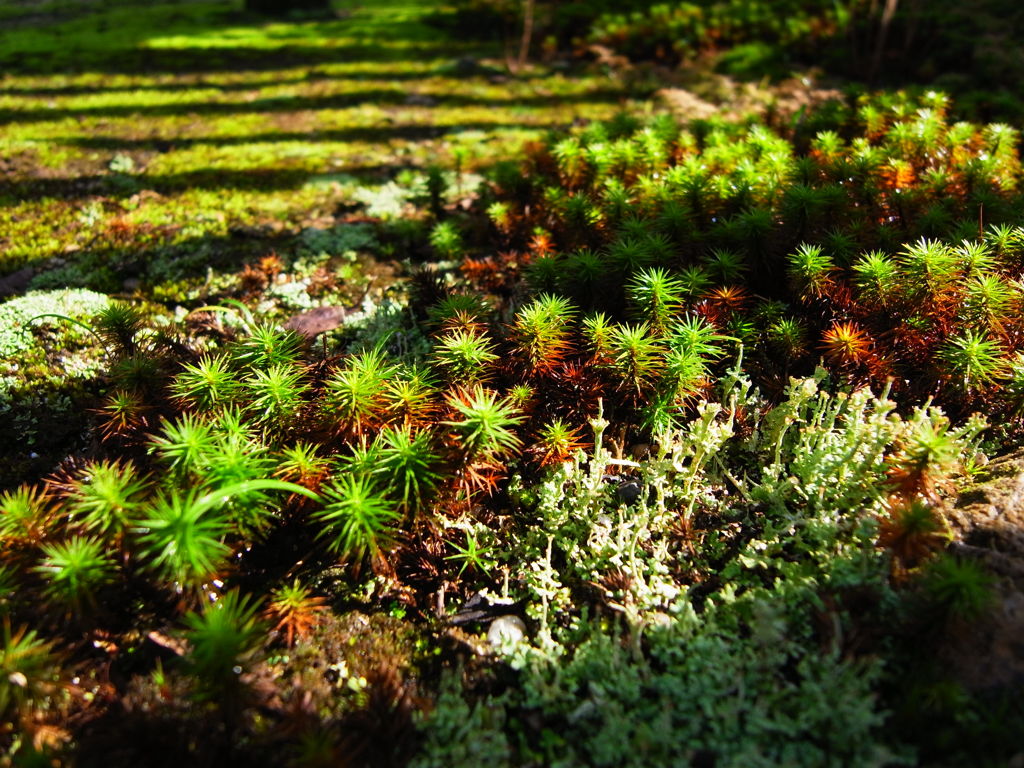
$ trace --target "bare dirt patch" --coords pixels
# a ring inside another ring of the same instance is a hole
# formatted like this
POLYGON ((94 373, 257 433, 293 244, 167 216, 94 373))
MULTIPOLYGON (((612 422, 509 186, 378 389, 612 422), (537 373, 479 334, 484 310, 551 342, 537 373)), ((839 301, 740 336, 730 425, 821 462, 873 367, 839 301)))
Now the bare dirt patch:
POLYGON ((957 556, 980 560, 995 577, 993 608, 986 619, 962 630, 943 652, 944 659, 950 664, 960 682, 973 690, 1004 689, 1024 684, 1024 450, 995 460, 990 467, 991 479, 963 493, 948 512, 957 537, 952 549, 957 556))

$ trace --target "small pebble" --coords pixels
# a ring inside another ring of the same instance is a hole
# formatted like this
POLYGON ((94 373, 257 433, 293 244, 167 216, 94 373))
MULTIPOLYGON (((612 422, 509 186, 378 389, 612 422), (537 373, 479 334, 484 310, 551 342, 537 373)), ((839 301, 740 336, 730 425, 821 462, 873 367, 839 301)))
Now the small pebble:
POLYGON ((510 643, 517 643, 525 637, 526 627, 522 619, 514 615, 506 615, 495 618, 488 629, 487 638, 492 647, 498 647, 510 643))
POLYGON ((636 503, 641 494, 641 488, 639 484, 633 481, 629 481, 619 486, 616 490, 616 494, 619 500, 628 505, 632 505, 636 503))
POLYGON ((630 447, 629 454, 632 459, 636 461, 641 461, 650 458, 652 447, 650 443, 637 443, 630 447))
POLYGON ((426 94, 412 93, 406 97, 405 101, 406 105, 413 106, 436 106, 437 100, 426 94))

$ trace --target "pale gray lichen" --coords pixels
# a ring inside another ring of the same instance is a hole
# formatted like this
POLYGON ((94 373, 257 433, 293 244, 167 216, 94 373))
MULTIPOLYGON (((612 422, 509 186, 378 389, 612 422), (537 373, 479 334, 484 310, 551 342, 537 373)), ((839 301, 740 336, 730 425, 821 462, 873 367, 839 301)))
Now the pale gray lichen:
POLYGON ((88 334, 81 328, 52 317, 42 318, 33 322, 33 318, 46 314, 60 314, 79 320, 90 317, 108 305, 109 299, 106 295, 83 289, 63 289, 65 290, 34 291, 0 304, 0 356, 6 358, 29 349, 37 342, 31 328, 61 325, 61 334, 70 340, 79 340, 88 334))
POLYGON ((13 436, 5 452, 1 452, 0 483, 13 479, 28 462, 35 461, 39 454, 66 447, 67 440, 82 427, 81 397, 105 365, 103 348, 85 328, 60 317, 39 317, 43 315, 58 315, 88 324, 90 318, 109 304, 108 296, 88 290, 63 289, 50 291, 35 291, 0 304, 0 432, 13 436))

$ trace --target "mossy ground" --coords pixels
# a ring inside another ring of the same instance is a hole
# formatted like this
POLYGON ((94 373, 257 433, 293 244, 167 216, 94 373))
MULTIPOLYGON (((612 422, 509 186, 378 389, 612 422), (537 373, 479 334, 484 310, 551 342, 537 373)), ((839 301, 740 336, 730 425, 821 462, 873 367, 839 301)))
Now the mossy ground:
POLYGON ((338 1, 328 16, 259 20, 229 2, 22 1, 0 8, 0 154, 0 323, 0 432, 17 437, 0 454, 0 618, 0 716, 0 766, 41 760, 53 765, 742 765, 905 764, 1012 755, 1024 710, 1013 692, 978 690, 933 663, 959 638, 969 654, 992 609, 989 572, 948 552, 952 534, 937 506, 960 472, 981 473, 977 408, 1004 421, 1009 442, 1024 399, 1020 210, 1017 135, 1011 128, 947 124, 944 97, 929 94, 930 109, 900 94, 881 112, 836 91, 741 86, 727 79, 675 74, 677 118, 715 117, 683 126, 648 108, 662 70, 549 61, 510 74, 494 35, 457 33, 444 3, 338 1), (910 305, 921 308, 913 328, 934 379, 907 374, 902 386, 850 321, 898 320, 910 305), (857 253, 870 245, 894 272, 877 307, 857 253), (907 215, 961 176, 956 217, 907 215), (911 276, 921 253, 948 271, 923 300, 911 276), (855 159, 878 209, 840 193, 855 159), (1001 341, 960 333, 960 305, 1001 341), (875 127, 850 145, 829 127, 855 134, 873 113, 875 127), (997 225, 984 229, 973 214, 978 200, 997 225), (747 287, 745 254, 761 258, 747 287), (913 183, 927 165, 935 189, 913 183))
MULTIPOLYGON (((427 2, 338 2, 331 17, 269 20, 247 15, 233 2, 134 3, 103 1, 7 4, 0 15, 0 158, 0 293, 85 287, 124 299, 155 302, 150 308, 192 307, 245 292, 238 273, 272 253, 280 262, 263 310, 288 313, 320 304, 306 292, 312 278, 331 284, 328 303, 358 306, 371 287, 375 297, 424 254, 415 251, 407 234, 423 228, 409 201, 422 195, 427 166, 458 168, 464 175, 496 157, 511 157, 523 143, 577 120, 608 118, 638 95, 604 72, 535 67, 513 77, 505 69, 500 45, 453 38, 431 21, 445 14, 445 6, 427 2), (393 220, 392 238, 347 236, 351 222, 393 220)), ((17 470, 3 473, 3 484, 17 483, 26 465, 44 470, 69 435, 61 429, 61 438, 17 450, 17 470)), ((60 361, 52 358, 50 375, 60 377, 60 361)), ((32 387, 25 379, 7 392, 32 387)))
POLYGON ((580 118, 609 117, 629 95, 621 86, 600 75, 566 75, 542 69, 514 78, 476 61, 501 54, 495 47, 450 39, 426 22, 439 10, 433 3, 337 3, 337 19, 273 22, 247 17, 227 3, 138 4, 84 3, 55 6, 52 24, 30 25, 41 14, 35 5, 0 22, 4 67, 0 113, 4 125, 0 268, 6 273, 28 265, 38 270, 36 282, 47 282, 46 273, 59 267, 61 280, 125 291, 124 280, 137 277, 163 298, 174 298, 167 278, 150 274, 154 262, 205 249, 216 266, 231 267, 276 245, 282 236, 339 219, 338 210, 351 206, 353 189, 391 182, 401 171, 448 163, 456 155, 467 170, 495 153, 508 154, 511 145, 580 118))

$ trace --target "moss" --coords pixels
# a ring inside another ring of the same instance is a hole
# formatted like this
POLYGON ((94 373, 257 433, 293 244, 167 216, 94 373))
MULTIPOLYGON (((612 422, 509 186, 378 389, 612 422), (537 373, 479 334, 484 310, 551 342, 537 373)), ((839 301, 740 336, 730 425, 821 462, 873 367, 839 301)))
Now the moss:
MULTIPOLYGON (((0 433, 18 436, 0 455, 0 484, 13 485, 59 470, 52 479, 0 500, 0 611, 60 641, 83 696, 54 692, 36 721, 72 734, 59 759, 88 764, 151 764, 154 750, 201 764, 402 765, 418 747, 418 764, 599 765, 870 763, 911 759, 910 739, 885 723, 895 690, 906 682, 899 649, 920 645, 906 613, 906 582, 938 537, 911 562, 893 496, 927 506, 946 491, 982 423, 915 406, 935 393, 961 410, 998 401, 888 367, 913 339, 912 364, 956 331, 957 293, 923 301, 914 286, 970 285, 974 271, 999 277, 969 304, 975 324, 1003 309, 993 328, 1006 352, 1020 336, 1018 309, 1020 174, 1012 130, 952 123, 940 95, 838 101, 792 121, 674 123, 602 71, 500 70, 500 48, 426 26, 433 2, 346 3, 341 17, 263 22, 221 2, 42 4, 53 17, 20 36, 0 25, 4 175, 0 183, 0 271, 31 264, 34 288, 82 286, 174 305, 174 315, 136 334, 131 312, 108 312, 104 336, 121 342, 108 358, 81 327, 54 322, 26 331, 27 317, 50 310, 85 320, 109 300, 86 290, 35 292, 0 306, 0 433), (69 538, 81 524, 115 573, 83 623, 100 646, 69 639, 39 571, 40 544, 69 538), (313 636, 294 645, 254 621, 255 606, 297 579, 316 594, 303 608, 313 636), (245 639, 224 660, 219 698, 189 668, 218 635, 245 639), (492 647, 481 639, 497 614, 524 627, 522 639, 492 647), (464 378, 448 364, 459 339, 480 342, 479 364, 464 378), (103 526, 82 509, 114 498, 124 526, 103 526), (97 480, 99 463, 140 481, 121 495, 97 480), (965 245, 981 201, 987 220, 1008 223, 965 245), (173 550, 194 558, 194 585, 165 564, 173 550), (870 246, 895 272, 883 281, 860 254, 870 246), (341 324, 312 343, 276 324, 316 330, 341 324), (116 671, 100 690, 99 656, 110 652, 116 671), (863 384, 890 378, 896 391, 882 398, 863 384), (217 628, 197 635, 196 602, 217 628), (911 456, 921 434, 944 449, 911 456), (824 339, 832 378, 814 369, 824 339), (414 263, 440 254, 451 261, 413 272, 414 263), (368 546, 334 546, 352 531, 368 546), (913 312, 890 301, 897 288, 913 312)), ((772 51, 737 48, 731 67, 752 69, 772 51)), ((0 733, 0 750, 19 751, 11 729, 0 733)))

